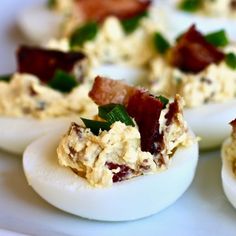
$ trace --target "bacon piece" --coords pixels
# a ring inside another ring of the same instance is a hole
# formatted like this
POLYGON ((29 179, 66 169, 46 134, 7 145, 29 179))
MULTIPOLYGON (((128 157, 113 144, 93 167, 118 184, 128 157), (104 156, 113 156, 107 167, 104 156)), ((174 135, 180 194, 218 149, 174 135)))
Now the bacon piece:
POLYGON ((81 18, 85 21, 102 21, 107 17, 112 15, 117 17, 120 19, 127 19, 135 16, 142 13, 143 12, 150 6, 151 2, 151 0, 100 0, 76 0, 75 4, 77 8, 80 15, 82 14, 81 18))
POLYGON ((111 103, 118 103, 123 104, 126 106, 128 114, 135 119, 140 131, 141 137, 141 147, 142 151, 148 151, 153 154, 157 154, 163 147, 162 134, 159 133, 159 119, 162 108, 163 110, 163 105, 160 100, 151 95, 145 90, 132 87, 118 81, 108 79, 100 77, 96 77, 93 87, 89 94, 90 97, 99 105, 105 105, 111 103))
POLYGON ((107 79, 99 76, 98 75, 95 79, 93 86, 90 92, 89 91, 89 95, 94 102, 98 105, 105 105, 111 103, 122 104, 126 104, 129 98, 134 92, 137 89, 133 87, 116 80, 107 79))
POLYGON ((139 128, 141 136, 141 151, 147 151, 155 155, 162 149, 162 137, 163 135, 159 133, 159 120, 160 114, 163 108, 163 105, 160 100, 157 99, 148 93, 137 89, 134 95, 132 95, 129 99, 127 107, 127 111, 130 116, 134 118, 139 128))
POLYGON ((209 64, 214 63, 218 63, 223 60, 225 55, 221 52, 215 47, 211 44, 207 42, 202 34, 196 30, 194 24, 180 39, 176 46, 172 48, 169 52, 168 57, 170 64, 184 71, 189 72, 197 73, 201 71, 206 68, 209 64))
POLYGON ((18 71, 21 73, 27 73, 35 75, 43 82, 48 82, 54 75, 56 70, 60 69, 69 73, 73 72, 76 66, 77 66, 86 58, 84 54, 80 52, 70 52, 66 53, 61 51, 55 50, 41 49, 43 48, 25 46, 21 46, 18 50, 17 54, 18 66, 18 71))
POLYGON ((234 120, 230 122, 231 127, 232 125, 233 130, 232 134, 231 134, 234 140, 235 138, 236 140, 236 119, 234 119, 234 120))

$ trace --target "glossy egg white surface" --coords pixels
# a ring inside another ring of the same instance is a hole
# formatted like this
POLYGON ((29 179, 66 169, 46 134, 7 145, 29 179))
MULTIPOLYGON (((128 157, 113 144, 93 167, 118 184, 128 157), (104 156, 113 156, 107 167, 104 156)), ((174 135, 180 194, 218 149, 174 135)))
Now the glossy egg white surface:
POLYGON ((37 193, 49 203, 62 210, 85 218, 104 221, 125 221, 139 219, 157 213, 175 202, 187 189, 193 180, 198 159, 198 144, 195 142, 191 147, 178 149, 173 157, 173 161, 168 170, 156 174, 137 177, 123 182, 114 183, 112 187, 106 188, 95 188, 90 186, 86 180, 76 175, 71 169, 60 166, 57 161, 56 148, 61 137, 62 132, 57 132, 40 138, 28 146, 23 156, 23 165, 25 174, 28 182, 37 193))
POLYGON ((222 183, 225 194, 227 197, 230 203, 236 208, 236 177, 233 172, 232 169, 232 165, 230 161, 226 159, 228 158, 227 157, 224 153, 223 149, 226 144, 229 143, 230 140, 228 139, 227 138, 222 146, 221 154, 222 158, 222 168, 221 173, 222 183))
POLYGON ((231 130, 229 124, 228 126, 229 121, 234 120, 236 113, 235 109, 236 105, 236 98, 234 100, 222 103, 209 104, 198 107, 197 108, 187 109, 184 112, 184 116, 187 122, 195 134, 200 137, 200 149, 210 149, 214 148, 219 147, 225 138, 229 135, 231 130))
POLYGON ((31 118, 20 118, 4 117, 0 117, 0 148, 11 153, 18 154, 22 154, 25 149, 32 141, 41 136, 54 130, 65 130, 71 122, 72 118, 58 118, 54 119, 38 120, 31 118))
POLYGON ((42 43, 46 42, 50 39, 59 36, 60 28, 64 18, 61 14, 54 12, 48 9, 44 5, 40 6, 40 5, 36 6, 27 8, 19 14, 18 20, 17 22, 21 30, 28 39, 35 43, 42 43))

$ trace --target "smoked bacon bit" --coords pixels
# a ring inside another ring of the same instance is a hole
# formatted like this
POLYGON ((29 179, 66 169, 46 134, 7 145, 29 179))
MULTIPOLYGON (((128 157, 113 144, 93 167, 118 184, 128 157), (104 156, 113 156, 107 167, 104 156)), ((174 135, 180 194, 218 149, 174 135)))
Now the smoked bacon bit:
POLYGON ((223 52, 220 51, 215 47, 212 44, 208 43, 202 34, 196 30, 194 24, 179 40, 176 45, 176 46, 171 49, 168 54, 168 59, 171 65, 177 67, 183 71, 188 72, 198 73, 204 69, 209 65, 213 63, 218 63, 223 60, 225 56, 223 52))
POLYGON ((129 98, 136 90, 137 89, 133 87, 116 80, 107 79, 99 76, 97 76, 94 81, 93 86, 90 92, 89 93, 90 98, 98 105, 104 105, 112 103, 119 104, 126 104, 129 98))
POLYGON ((78 11, 80 16, 83 21, 94 21, 99 22, 103 21, 106 17, 111 16, 115 16, 120 19, 122 20, 124 19, 128 19, 140 14, 147 10, 151 3, 151 1, 149 0, 76 0, 75 2, 75 6, 78 11))
POLYGON ((46 83, 53 78, 54 74, 55 74, 56 70, 62 70, 68 73, 72 73, 75 67, 86 58, 84 54, 80 52, 64 52, 56 50, 52 50, 35 47, 21 46, 17 52, 18 72, 23 73, 27 73, 32 74, 38 77, 41 81, 46 83))
POLYGON ((230 126, 231 125, 233 129, 232 136, 235 140, 236 138, 236 119, 234 119, 234 120, 230 122, 230 126))

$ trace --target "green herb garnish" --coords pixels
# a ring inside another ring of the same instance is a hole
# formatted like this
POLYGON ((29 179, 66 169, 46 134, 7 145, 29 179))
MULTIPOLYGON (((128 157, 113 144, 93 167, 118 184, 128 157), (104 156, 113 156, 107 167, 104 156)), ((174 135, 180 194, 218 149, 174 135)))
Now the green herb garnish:
POLYGON ((200 0, 184 0, 180 3, 179 8, 182 10, 188 12, 195 12, 201 7, 202 1, 200 0))
POLYGON ((98 24, 95 22, 89 22, 84 25, 76 29, 72 34, 70 38, 70 46, 73 47, 77 46, 81 46, 87 41, 93 40, 96 36, 98 31, 98 24))
POLYGON ((154 44, 156 49, 159 53, 163 54, 170 48, 170 44, 164 37, 161 33, 157 32, 156 34, 155 32, 154 39, 154 44))
POLYGON ((71 75, 66 72, 61 70, 57 70, 55 73, 55 74, 51 81, 49 81, 48 85, 53 88, 53 89, 58 90, 65 93, 69 92, 75 87, 79 84, 78 83, 73 75, 71 75))
POLYGON ((169 101, 170 100, 165 97, 161 95, 156 98, 159 99, 163 105, 164 109, 166 107, 169 102, 169 101))
POLYGON ((225 31, 223 30, 218 30, 220 31, 213 32, 206 35, 205 36, 206 41, 217 47, 223 47, 227 45, 228 45, 229 41, 225 31))
POLYGON ((9 81, 11 80, 12 74, 7 74, 9 75, 0 75, 0 81, 10 82, 9 81))
POLYGON ((110 128, 110 124, 109 122, 105 122, 93 120, 85 119, 86 118, 81 118, 81 119, 87 128, 90 128, 91 132, 96 135, 98 135, 100 130, 109 130, 110 128))
POLYGON ((56 4, 57 4, 57 0, 48 0, 47 3, 48 8, 51 9, 55 8, 56 4))
POLYGON ((124 31, 128 34, 129 34, 135 31, 137 28, 141 19, 149 15, 148 14, 147 12, 146 12, 144 12, 140 14, 129 19, 122 20, 121 23, 122 26, 124 31))
POLYGON ((87 128, 90 128, 92 132, 96 135, 98 134, 100 129, 103 130, 109 130, 111 125, 117 121, 119 121, 127 125, 133 126, 134 127, 135 125, 132 119, 128 114, 124 106, 120 104, 107 104, 109 105, 99 106, 98 111, 99 109, 98 115, 105 120, 104 122, 102 121, 88 120, 88 119, 81 118, 87 128))
POLYGON ((226 63, 231 69, 236 70, 236 55, 235 54, 231 52, 232 53, 228 53, 225 57, 225 61, 226 63))

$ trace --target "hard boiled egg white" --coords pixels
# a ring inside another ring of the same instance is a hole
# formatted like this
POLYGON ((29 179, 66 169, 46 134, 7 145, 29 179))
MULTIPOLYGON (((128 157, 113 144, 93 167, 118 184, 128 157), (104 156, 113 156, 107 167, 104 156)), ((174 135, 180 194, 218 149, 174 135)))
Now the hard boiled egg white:
POLYGON ((191 146, 187 148, 179 148, 173 156, 173 161, 168 170, 156 174, 137 177, 123 182, 114 183, 112 187, 106 188, 95 188, 90 186, 85 179, 78 176, 70 169, 59 165, 57 158, 56 149, 62 134, 61 132, 56 132, 40 138, 28 146, 23 156, 23 165, 25 174, 29 184, 41 197, 51 204, 60 209, 78 216, 90 219, 108 221, 121 221, 134 220, 154 214, 162 210, 173 203, 184 193, 191 183, 193 179, 198 159, 198 145, 196 142, 191 146))
POLYGON ((187 109, 184 112, 184 116, 187 122, 195 134, 201 138, 200 143, 200 149, 207 149, 214 148, 221 145, 223 141, 230 133, 230 126, 228 125, 229 121, 234 119, 236 114, 235 108, 236 106, 236 98, 234 100, 222 103, 209 104, 198 107, 197 108, 187 109))
POLYGON ((230 161, 227 158, 223 150, 225 145, 231 140, 227 139, 224 143, 222 147, 222 154, 221 152, 222 158, 222 168, 221 175, 223 187, 225 194, 232 205, 236 208, 236 178, 232 170, 232 165, 230 161))
POLYGON ((0 148, 9 152, 16 154, 22 154, 26 147, 35 139, 46 133, 50 133, 54 130, 65 130, 68 126, 72 119, 73 118, 58 118, 42 120, 39 120, 31 118, 18 118, 4 117, 0 117, 0 148))
POLYGON ((44 6, 36 6, 28 8, 23 11, 22 11, 18 18, 18 24, 20 28, 24 34, 27 38, 35 43, 42 43, 46 42, 50 39, 59 36, 60 28, 64 18, 64 16, 58 13, 48 9, 44 6))

